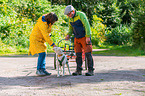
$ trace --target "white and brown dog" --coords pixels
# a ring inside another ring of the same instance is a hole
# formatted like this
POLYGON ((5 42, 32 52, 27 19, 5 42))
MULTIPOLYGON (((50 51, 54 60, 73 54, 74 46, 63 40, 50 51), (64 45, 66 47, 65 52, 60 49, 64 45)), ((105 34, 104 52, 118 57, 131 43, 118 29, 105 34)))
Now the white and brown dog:
POLYGON ((62 77, 63 76, 65 76, 65 66, 66 64, 68 69, 70 76, 71 74, 69 67, 68 61, 66 56, 63 51, 60 47, 54 47, 53 49, 56 54, 57 66, 57 77, 61 76, 60 75, 59 70, 60 72, 60 68, 64 70, 63 71, 62 77), (62 67, 63 67, 64 68, 62 68, 62 67))

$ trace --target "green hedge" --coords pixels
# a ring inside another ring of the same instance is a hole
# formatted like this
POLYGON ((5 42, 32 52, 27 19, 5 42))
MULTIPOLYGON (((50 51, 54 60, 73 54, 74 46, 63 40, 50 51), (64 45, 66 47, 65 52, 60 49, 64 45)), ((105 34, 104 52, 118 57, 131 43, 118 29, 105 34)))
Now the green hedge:
POLYGON ((135 6, 137 6, 136 10, 133 12, 132 11, 133 25, 133 29, 132 27, 133 33, 132 35, 133 39, 133 45, 136 47, 140 47, 140 48, 145 50, 145 0, 139 0, 137 3, 137 0, 135 6))
MULTIPOLYGON (((52 38, 55 43, 57 43, 60 39, 64 39, 65 36, 68 30, 68 26, 67 17, 63 15, 65 6, 54 6, 52 7, 50 3, 46 0, 35 0, 35 3, 34 0, 29 1, 25 0, 21 1, 15 0, 7 1, 3 0, 3 2, 1 2, 2 6, 1 4, 0 10, 2 13, 2 15, 0 15, 0 32, 1 30, 0 37, 0 42, 1 42, 7 46, 10 46, 14 48, 21 49, 25 48, 28 49, 29 47, 29 37, 32 30, 38 18, 44 14, 51 12, 53 12, 57 14, 59 19, 54 25, 52 28, 52 38)), ((51 49, 49 45, 49 49, 51 49)), ((0 49, 1 51, 3 48, 0 49)))
POLYGON ((109 29, 107 33, 106 31, 105 38, 106 36, 106 41, 104 41, 110 44, 120 45, 124 45, 128 43, 131 43, 132 38, 131 37, 132 32, 131 34, 131 28, 128 27, 124 25, 121 25, 117 27, 112 29, 110 32, 109 29))

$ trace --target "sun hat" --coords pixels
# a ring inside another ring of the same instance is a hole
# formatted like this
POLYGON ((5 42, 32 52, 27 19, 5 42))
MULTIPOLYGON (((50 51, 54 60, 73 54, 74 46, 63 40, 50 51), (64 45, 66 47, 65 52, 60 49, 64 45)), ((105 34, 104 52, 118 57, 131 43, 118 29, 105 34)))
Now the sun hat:
POLYGON ((75 10, 73 6, 72 5, 68 5, 65 9, 64 14, 66 15, 70 12, 74 10, 75 10))

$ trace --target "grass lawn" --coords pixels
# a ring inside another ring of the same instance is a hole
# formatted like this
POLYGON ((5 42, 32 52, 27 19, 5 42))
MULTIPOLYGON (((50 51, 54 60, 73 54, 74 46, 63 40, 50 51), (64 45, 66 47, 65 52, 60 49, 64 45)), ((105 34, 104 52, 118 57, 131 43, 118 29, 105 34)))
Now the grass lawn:
POLYGON ((101 55, 108 56, 145 56, 145 51, 141 50, 138 48, 134 48, 130 46, 110 46, 104 49, 108 49, 106 50, 98 51, 94 51, 93 54, 101 55))
MULTIPOLYGON (((107 46, 99 47, 95 47, 93 46, 94 51, 92 53, 96 55, 109 56, 145 56, 145 51, 141 50, 138 48, 134 48, 130 46, 118 46, 114 45, 116 46, 109 46, 105 47, 107 46), (96 48, 97 50, 97 51, 95 50, 96 48)), ((23 55, 23 54, 27 55, 28 53, 28 47, 27 49, 23 48, 15 48, 10 47, 6 48, 0 49, 0 56, 16 55, 23 55)), ((50 49, 51 51, 48 52, 48 54, 51 53, 53 53, 53 51, 54 50, 50 49)))

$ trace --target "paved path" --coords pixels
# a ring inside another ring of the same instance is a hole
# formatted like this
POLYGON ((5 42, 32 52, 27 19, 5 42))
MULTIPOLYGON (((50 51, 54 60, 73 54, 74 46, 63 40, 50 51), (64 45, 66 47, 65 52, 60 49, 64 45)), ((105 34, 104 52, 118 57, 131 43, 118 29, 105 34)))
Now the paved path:
MULTIPOLYGON (((47 62, 47 70, 53 74, 50 76, 39 77, 35 75, 37 59, 37 57, 30 57, 32 56, 26 57, 27 56, 23 57, 16 56, 14 57, 0 57, 0 69, 1 67, 0 76, 0 96, 145 96, 145 58, 143 57, 129 57, 107 56, 93 56, 95 64, 95 75, 93 76, 88 77, 84 76, 86 70, 83 70, 83 75, 81 76, 70 76, 68 75, 68 71, 66 71, 66 76, 57 78, 56 76, 57 72, 53 67, 53 57, 51 56, 46 58, 47 62)), ((75 71, 75 62, 70 62, 70 66, 71 72, 75 71)))

